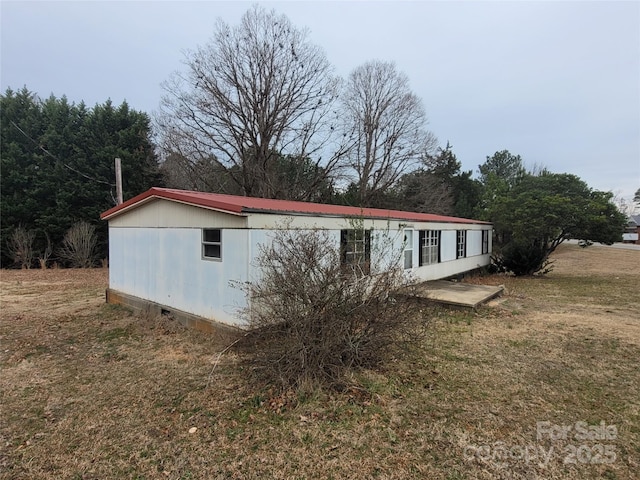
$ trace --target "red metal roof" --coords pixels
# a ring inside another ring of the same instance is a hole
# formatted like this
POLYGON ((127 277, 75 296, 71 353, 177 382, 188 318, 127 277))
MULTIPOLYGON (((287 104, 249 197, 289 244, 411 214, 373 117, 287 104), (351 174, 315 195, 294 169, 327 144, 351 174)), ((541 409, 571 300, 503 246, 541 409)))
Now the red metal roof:
POLYGON ((367 208, 284 200, 268 199, 162 188, 155 187, 101 214, 101 219, 107 220, 149 201, 158 198, 181 202, 200 207, 208 208, 236 214, 244 215, 252 213, 287 214, 299 215, 368 218, 389 219, 415 221, 478 224, 487 224, 488 222, 438 215, 394 210, 367 208))

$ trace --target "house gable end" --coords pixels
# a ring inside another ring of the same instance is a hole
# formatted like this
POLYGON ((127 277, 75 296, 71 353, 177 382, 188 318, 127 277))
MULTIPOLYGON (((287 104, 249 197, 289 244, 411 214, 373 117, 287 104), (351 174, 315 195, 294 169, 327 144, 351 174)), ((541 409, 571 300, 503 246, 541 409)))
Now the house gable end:
POLYGON ((111 228, 142 228, 146 227, 153 228, 247 228, 247 221, 246 217, 180 202, 156 197, 138 204, 134 207, 108 219, 111 228))

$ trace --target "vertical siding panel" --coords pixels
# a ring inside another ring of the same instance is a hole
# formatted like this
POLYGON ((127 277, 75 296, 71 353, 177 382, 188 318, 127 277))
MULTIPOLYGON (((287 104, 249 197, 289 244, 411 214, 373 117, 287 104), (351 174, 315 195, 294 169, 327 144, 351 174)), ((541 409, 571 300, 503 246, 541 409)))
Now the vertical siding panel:
POLYGON ((467 257, 473 256, 480 255, 482 251, 482 230, 469 230, 467 233, 467 257))
POLYGON ((456 230, 444 230, 441 234, 441 262, 446 262, 456 260, 456 230))
POLYGON ((231 280, 243 282, 247 280, 246 255, 248 230, 223 230, 223 261, 204 260, 201 255, 201 228, 110 228, 110 250, 111 254, 110 287, 116 290, 193 314, 229 323, 236 323, 235 316, 237 309, 244 306, 244 296, 240 290, 228 287, 231 280))

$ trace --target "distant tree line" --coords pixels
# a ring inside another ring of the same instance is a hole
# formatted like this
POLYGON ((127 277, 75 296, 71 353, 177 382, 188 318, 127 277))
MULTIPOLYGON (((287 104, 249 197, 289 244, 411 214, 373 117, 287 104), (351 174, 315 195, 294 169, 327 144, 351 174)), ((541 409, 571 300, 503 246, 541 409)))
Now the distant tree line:
POLYGON ((125 103, 115 106, 109 101, 89 109, 82 103, 77 105, 53 96, 43 100, 25 87, 19 91, 7 90, 0 98, 0 146, 1 176, 0 209, 2 218, 1 233, 2 266, 10 266, 17 260, 10 250, 15 250, 15 240, 22 239, 20 243, 23 249, 30 244, 31 256, 23 252, 20 258, 32 258, 27 261, 18 261, 22 266, 30 266, 38 258, 57 262, 62 265, 72 264, 65 254, 65 236, 73 226, 82 229, 82 222, 89 224, 84 231, 89 232, 94 228, 96 243, 92 255, 96 259, 107 258, 107 226, 99 218, 100 213, 115 205, 115 182, 114 159, 119 156, 122 160, 124 197, 128 198, 163 182, 151 139, 150 120, 146 114, 132 109, 125 103))
POLYGON ((35 252, 44 252, 52 243, 58 253, 67 231, 81 220, 96 227, 98 257, 107 257, 106 225, 98 215, 115 204, 114 157, 122 158, 125 200, 155 186, 250 196, 406 210, 484 219, 495 223, 496 262, 500 268, 526 274, 543 270, 548 256, 562 240, 571 237, 610 243, 620 238, 622 218, 608 193, 593 191, 576 176, 554 174, 542 168, 527 172, 520 157, 505 150, 497 152, 479 166, 479 178, 473 178, 473 171, 463 171, 449 143, 442 147, 427 129, 427 116, 421 101, 410 89, 408 78, 393 63, 373 60, 355 68, 345 80, 336 76, 322 49, 310 42, 306 31, 295 27, 287 17, 254 5, 236 26, 218 20, 211 41, 186 54, 185 71, 175 72, 163 85, 165 93, 152 130, 147 114, 130 109, 125 102, 117 108, 110 102, 90 108, 53 97, 42 100, 25 88, 17 92, 9 90, 1 97, 2 193, 2 265, 12 264, 8 240, 19 226, 23 242, 32 238, 35 252), (531 257, 540 260, 534 267, 514 267, 504 256, 531 257))

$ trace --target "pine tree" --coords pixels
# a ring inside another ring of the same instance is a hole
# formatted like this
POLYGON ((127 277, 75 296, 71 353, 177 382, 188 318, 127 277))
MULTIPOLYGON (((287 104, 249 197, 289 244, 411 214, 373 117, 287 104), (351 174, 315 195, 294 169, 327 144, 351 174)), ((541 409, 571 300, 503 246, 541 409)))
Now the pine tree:
MULTIPOLYGON (((1 126, 1 194, 2 238, 6 239, 18 225, 37 232, 35 250, 45 249, 47 234, 55 246, 60 244, 66 232, 76 222, 85 221, 95 226, 98 237, 98 253, 102 258, 107 256, 107 225, 99 219, 100 213, 115 205, 115 176, 114 159, 118 157, 122 159, 124 198, 129 198, 163 182, 151 138, 150 120, 145 113, 130 109, 126 102, 115 108, 110 100, 89 110, 83 103, 76 105, 64 98, 50 97, 42 102, 35 94, 24 88, 16 93, 9 88, 0 98, 1 126)), ((6 241, 1 244, 3 265, 9 264, 6 241)))

